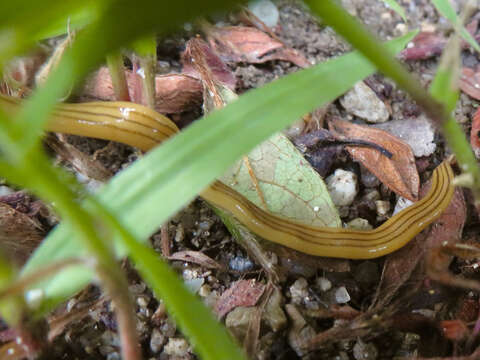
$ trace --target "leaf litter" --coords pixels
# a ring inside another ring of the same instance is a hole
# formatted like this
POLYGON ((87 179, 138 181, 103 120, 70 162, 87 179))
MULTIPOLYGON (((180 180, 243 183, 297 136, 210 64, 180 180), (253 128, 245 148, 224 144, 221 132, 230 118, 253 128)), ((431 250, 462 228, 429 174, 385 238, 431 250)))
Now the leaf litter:
MULTIPOLYGON (((288 314, 291 322, 286 329, 287 345, 277 338, 277 349, 284 354, 301 357, 322 344, 322 351, 312 353, 323 358, 332 358, 336 355, 357 357, 364 353, 374 354, 376 347, 384 357, 393 357, 395 346, 386 349, 382 344, 386 331, 404 326, 401 331, 413 331, 421 335, 416 354, 424 355, 422 346, 432 340, 421 327, 435 331, 439 345, 452 340, 459 351, 474 332, 470 323, 478 318, 478 297, 461 293, 453 294, 433 288, 440 296, 438 302, 446 307, 451 303, 470 304, 462 313, 471 313, 467 318, 456 314, 451 318, 433 308, 420 308, 425 314, 434 310, 438 319, 434 321, 422 316, 410 316, 411 307, 405 299, 408 290, 434 283, 431 278, 425 278, 425 267, 441 271, 438 280, 446 282, 450 286, 457 286, 458 273, 475 263, 458 263, 462 249, 454 246, 460 243, 454 242, 445 254, 432 252, 434 259, 426 260, 423 255, 431 248, 438 249, 439 242, 460 239, 465 210, 456 192, 455 208, 448 219, 443 219, 426 234, 419 235, 415 241, 416 247, 395 253, 377 263, 384 268, 378 297, 383 299, 384 307, 373 301, 371 288, 364 288, 369 282, 353 276, 351 272, 359 272, 365 262, 335 261, 294 253, 287 249, 272 245, 263 255, 275 269, 282 269, 285 273, 277 278, 276 284, 283 288, 301 276, 306 278, 307 301, 293 305, 289 293, 283 289, 277 294, 280 299, 275 307, 282 315, 288 314), (331 302, 329 293, 343 286, 351 298, 347 304, 341 305, 331 302), (380 317, 374 317, 367 307, 373 303, 380 317), (409 261, 395 265, 392 259, 409 261), (453 268, 455 275, 447 272, 453 268), (328 344, 336 344, 333 350, 328 344)), ((308 25, 307 35, 320 32, 306 15, 292 5, 283 3, 279 25, 274 29, 268 29, 257 23, 257 28, 218 26, 217 38, 209 37, 211 48, 204 42, 199 42, 205 62, 212 75, 210 85, 205 87, 205 78, 183 61, 183 72, 179 71, 178 64, 167 74, 157 75, 157 110, 175 115, 178 120, 189 112, 198 110, 207 89, 215 88, 218 93, 233 91, 246 85, 233 76, 232 68, 241 68, 246 62, 263 63, 251 77, 257 76, 259 84, 265 78, 257 74, 281 74, 291 66, 277 61, 282 59, 302 67, 311 65, 304 59, 322 58, 322 47, 307 46, 293 52, 289 46, 292 27, 303 28, 295 19, 300 18, 308 25), (215 49, 219 50, 219 55, 232 62, 228 66, 217 62, 215 49)), ((228 255, 233 252, 237 256, 244 256, 241 250, 232 245, 228 235, 221 231, 217 222, 210 221, 211 214, 195 203, 184 212, 186 219, 174 218, 167 230, 176 263, 182 263, 179 269, 185 277, 201 278, 207 281, 198 293, 209 304, 215 304, 224 294, 233 293, 239 281, 249 286, 243 294, 239 293, 231 297, 243 306, 233 305, 231 310, 256 306, 255 315, 263 302, 258 288, 251 297, 247 296, 252 286, 265 287, 262 271, 257 268, 251 273, 234 274, 228 267, 228 255), (218 243, 208 242, 207 233, 218 237, 218 243), (200 220, 192 220, 194 211, 200 220), (252 276, 261 280, 254 283, 252 276)), ((384 187, 403 188, 399 193, 414 198, 419 181, 410 179, 415 177, 414 165, 423 162, 428 165, 419 167, 420 176, 441 159, 442 149, 415 150, 415 145, 421 140, 413 140, 413 154, 421 159, 408 155, 407 170, 398 164, 390 165, 395 175, 393 179, 381 178, 383 185, 361 185, 361 196, 377 191, 381 199, 392 202, 393 198, 384 187)), ((262 323, 256 322, 248 332, 250 353, 266 356, 276 356, 272 346, 281 327, 271 330, 262 323)), ((169 325, 161 306, 137 283, 133 292, 139 299, 139 308, 143 315, 155 311, 158 326, 162 333, 178 337, 175 326, 169 325)), ((438 30, 433 36, 416 39, 416 43, 404 52, 404 59, 434 58, 442 50, 444 35, 438 30)), ((327 176, 337 166, 346 166, 355 171, 355 164, 345 152, 345 145, 334 145, 316 149, 320 163, 327 158, 332 161, 323 170, 327 176)), ((369 128, 364 134, 352 133, 341 134, 342 139, 357 140, 366 138, 392 154, 392 158, 404 151, 402 141, 383 135, 375 136, 377 130, 369 128)), ((84 95, 96 98, 114 99, 108 72, 101 68, 84 95)), ((362 149, 371 153, 363 156, 365 163, 373 164, 387 157, 377 148, 350 145, 347 151, 352 155, 362 149)), ((395 90, 381 100, 394 120, 402 110, 395 106, 404 101, 395 90)), ((342 50, 342 45, 326 31, 322 31, 322 38, 328 49, 336 49, 327 56, 342 50)), ((146 333, 143 345, 151 356, 157 356, 163 346, 149 346, 148 340, 154 335, 146 333)), ((396 16, 387 11, 382 18, 387 32, 395 27, 396 16)), ((335 102, 325 112, 325 119, 330 120, 342 112, 335 102)), ((263 175, 256 162, 248 160, 261 189, 263 175)), ((448 360, 452 353, 442 345, 434 356, 448 360)), ((409 124, 404 132, 409 136, 413 132, 434 132, 409 124)), ((475 358, 475 340, 471 340, 471 352, 455 358, 475 358)), ((418 72, 429 71, 420 63, 410 62, 418 72)), ((394 127, 387 129, 408 143, 408 139, 398 134, 402 131, 394 127)), ((367 11, 379 10, 379 5, 367 3, 367 11)), ((102 326, 111 327, 111 321, 105 315, 102 326)), ((311 149, 305 149, 305 153, 309 161, 313 158, 311 149)), ((355 204, 346 219, 351 219, 356 211, 355 204)), ((245 177, 252 188, 252 177, 250 173, 245 177)), ((409 333, 403 332, 402 341, 407 342, 409 333)), ((375 79, 368 79, 367 86, 375 85, 375 79)), ((135 73, 127 72, 127 78, 135 78, 135 73)), ((410 11, 409 16, 415 18, 416 13, 410 11)), ((114 350, 115 344, 106 342, 114 350)), ((397 120, 384 123, 389 126, 397 120)), ((378 226, 374 218, 371 223, 378 226)), ((244 161, 240 165, 246 168, 244 161)))

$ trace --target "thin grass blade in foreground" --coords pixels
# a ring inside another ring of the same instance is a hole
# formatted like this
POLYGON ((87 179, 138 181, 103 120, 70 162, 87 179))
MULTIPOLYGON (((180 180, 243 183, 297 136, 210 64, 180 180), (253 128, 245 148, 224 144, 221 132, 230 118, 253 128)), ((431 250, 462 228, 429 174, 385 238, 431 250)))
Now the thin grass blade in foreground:
MULTIPOLYGON (((98 198, 137 238, 146 239, 165 221, 225 170, 231 163, 274 132, 280 130, 311 109, 334 99, 346 91, 356 82, 369 75, 376 69, 358 53, 352 53, 288 76, 259 89, 254 90, 240 97, 237 101, 199 121, 119 174, 99 192, 98 198)), ((28 273, 49 262, 80 254, 82 250, 68 225, 62 223, 45 241, 26 265, 24 272, 28 273)), ((91 281, 92 273, 77 268, 65 271, 39 286, 45 293, 44 311, 70 296, 91 281)), ((391 41, 389 48, 396 53, 402 49, 414 34, 391 41)), ((125 246, 117 242, 117 256, 122 257, 128 254, 125 246)))

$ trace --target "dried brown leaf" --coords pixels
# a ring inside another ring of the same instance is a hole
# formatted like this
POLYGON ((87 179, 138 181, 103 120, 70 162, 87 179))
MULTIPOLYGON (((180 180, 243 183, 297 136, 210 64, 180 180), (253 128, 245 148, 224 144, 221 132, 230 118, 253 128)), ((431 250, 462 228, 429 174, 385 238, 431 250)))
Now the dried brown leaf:
POLYGON ((385 131, 366 126, 356 125, 346 121, 334 120, 329 123, 330 129, 335 136, 343 141, 346 138, 365 141, 376 144, 389 151, 392 155, 391 159, 372 148, 353 146, 347 146, 347 150, 354 159, 360 162, 369 170, 374 174, 388 187, 397 194, 413 201, 417 200, 418 196, 419 182, 419 178, 415 163, 415 159, 411 148, 401 140, 385 131))
POLYGON ((476 70, 466 67, 462 67, 462 73, 460 77, 459 86, 462 91, 471 97, 477 100, 480 100, 480 73, 476 70))
POLYGON ((222 83, 233 91, 236 86, 236 79, 232 72, 228 67, 206 42, 198 38, 194 38, 187 42, 185 51, 182 55, 183 73, 203 81, 207 78, 222 83))
MULTIPOLYGON (((168 74, 166 75, 156 75, 156 82, 155 110, 161 113, 179 113, 193 109, 201 104, 203 91, 202 84, 196 79, 190 76, 183 74, 168 74)), ((82 96, 90 98, 108 101, 116 100, 111 79, 108 69, 106 67, 102 67, 92 76, 87 81, 82 91, 82 96)), ((136 75, 127 70, 126 74, 129 91, 132 95, 135 93, 136 75)))
POLYGON ((219 27, 208 27, 207 31, 207 37, 211 46, 220 56, 224 61, 231 62, 262 63, 273 60, 282 60, 289 61, 300 67, 305 68, 311 66, 310 62, 301 54, 297 51, 288 47, 278 40, 272 38, 267 34, 255 28, 239 26, 219 27))
POLYGON ((185 250, 187 251, 180 251, 175 253, 168 257, 169 260, 173 260, 194 263, 206 268, 213 269, 221 269, 224 267, 211 258, 201 252, 195 251, 185 250))
POLYGON ((240 280, 235 282, 221 295, 216 304, 214 310, 217 314, 219 318, 221 318, 237 306, 254 306, 262 295, 265 289, 265 285, 254 280, 240 280))

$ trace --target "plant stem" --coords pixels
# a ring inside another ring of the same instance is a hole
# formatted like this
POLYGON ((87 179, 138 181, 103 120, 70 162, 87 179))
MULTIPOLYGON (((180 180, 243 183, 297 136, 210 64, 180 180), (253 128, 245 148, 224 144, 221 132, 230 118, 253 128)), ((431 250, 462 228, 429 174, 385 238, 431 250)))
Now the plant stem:
POLYGON ((123 57, 119 51, 115 53, 111 54, 106 57, 107 63, 111 77, 114 91, 116 96, 117 100, 124 101, 131 101, 123 63, 123 57))

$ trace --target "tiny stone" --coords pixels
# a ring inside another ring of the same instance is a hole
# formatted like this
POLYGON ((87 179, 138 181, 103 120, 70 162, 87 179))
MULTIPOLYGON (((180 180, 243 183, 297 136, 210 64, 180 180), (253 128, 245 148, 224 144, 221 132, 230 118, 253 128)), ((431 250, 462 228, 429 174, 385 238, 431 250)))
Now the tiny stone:
POLYGON ((266 25, 269 27, 274 27, 277 25, 279 18, 279 12, 276 6, 272 1, 268 0, 259 0, 255 1, 250 1, 248 5, 249 10, 256 16, 266 25))
POLYGON ((295 304, 301 304, 306 297, 308 297, 308 284, 306 279, 301 277, 295 281, 292 285, 289 290, 291 295, 292 301, 295 304))
POLYGON ((340 100, 340 102, 347 112, 372 123, 382 123, 387 121, 390 115, 386 106, 383 101, 381 101, 372 89, 362 81, 355 84, 352 90, 346 93, 340 100))
POLYGON ((147 307, 149 302, 147 298, 143 296, 138 296, 136 300, 138 306, 143 307, 141 308, 145 308, 147 307))
POLYGON ((374 344, 372 343, 365 343, 363 342, 359 339, 356 343, 353 348, 353 354, 355 359, 358 360, 373 360, 377 359, 378 355, 378 351, 374 344))
POLYGON ((282 308, 283 297, 279 289, 275 288, 266 305, 262 316, 267 323, 274 332, 278 331, 286 326, 287 320, 286 316, 282 308))
POLYGON ((181 338, 170 338, 167 344, 165 345, 164 350, 167 355, 174 356, 187 356, 189 348, 189 346, 186 340, 181 338))
POLYGON ((225 325, 235 336, 239 341, 243 340, 248 329, 249 325, 254 318, 257 314, 256 307, 237 307, 227 314, 225 321, 225 325))
POLYGON ((340 286, 335 292, 335 300, 338 304, 342 304, 347 303, 351 300, 350 296, 347 290, 344 286, 340 286))
POLYGON ((197 293, 201 287, 204 283, 204 278, 192 278, 194 279, 185 280, 185 284, 188 289, 193 293, 197 293))
POLYGON ((382 200, 376 200, 375 203, 377 211, 377 214, 382 217, 385 217, 388 213, 390 209, 390 202, 382 200))
POLYGON ((394 215, 412 205, 414 202, 410 200, 403 197, 398 197, 398 199, 394 209, 393 214, 394 215))
POLYGON ((400 23, 396 25, 393 31, 394 31, 394 35, 398 37, 398 36, 402 36, 406 34, 408 30, 408 29, 405 23, 400 23))
POLYGON ((380 184, 380 180, 364 166, 362 166, 364 165, 360 166, 361 174, 361 181, 364 186, 368 188, 371 188, 376 187, 380 184))
POLYGON ((7 186, 2 185, 1 187, 0 185, 0 196, 4 196, 9 195, 15 192, 14 191, 14 190, 7 186))
POLYGON ((151 335, 150 342, 150 348, 153 353, 157 353, 161 351, 162 348, 166 341, 165 337, 158 329, 154 328, 151 335))
POLYGON ((185 236, 185 232, 182 224, 180 223, 179 223, 176 228, 176 230, 174 240, 175 242, 179 243, 183 241, 185 236))
POLYGON ((232 270, 240 272, 244 272, 252 270, 254 266, 254 263, 249 259, 251 258, 240 256, 236 256, 229 261, 229 266, 232 270))
POLYGON ((208 231, 211 227, 213 225, 213 221, 209 220, 210 221, 202 221, 198 223, 198 228, 203 231, 208 231))
POLYGON ((333 175, 329 176, 326 180, 328 190, 330 194, 331 198, 335 205, 340 206, 346 206, 351 204, 356 196, 358 191, 357 180, 357 176, 352 172, 341 169, 337 169, 333 175))
POLYGON ((384 124, 377 124, 375 127, 386 131, 402 140, 410 146, 415 156, 418 157, 429 156, 435 151, 436 147, 434 140, 435 130, 431 123, 425 115, 421 115, 416 118, 399 119, 388 122, 384 124))
POLYGON ((361 218, 356 218, 347 223, 347 227, 350 228, 360 230, 369 230, 373 228, 369 223, 368 220, 361 218))
POLYGON ((364 199, 368 201, 376 201, 381 199, 380 192, 379 194, 378 190, 374 190, 370 191, 364 195, 364 199))
POLYGON ((202 297, 206 297, 210 295, 211 293, 211 289, 209 285, 207 284, 203 284, 200 288, 198 292, 198 295, 202 297))
POLYGON ((317 279, 317 285, 320 290, 320 291, 325 292, 331 289, 332 288, 332 284, 330 280, 324 277, 321 277, 317 279))

